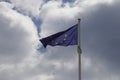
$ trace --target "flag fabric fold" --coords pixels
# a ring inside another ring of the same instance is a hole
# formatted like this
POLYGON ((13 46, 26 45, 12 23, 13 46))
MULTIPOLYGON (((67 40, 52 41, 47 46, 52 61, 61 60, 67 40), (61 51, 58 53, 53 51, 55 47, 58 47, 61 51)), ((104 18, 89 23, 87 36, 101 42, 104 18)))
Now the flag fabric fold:
POLYGON ((73 45, 77 45, 77 39, 78 41, 77 34, 78 30, 77 29, 78 24, 77 24, 73 26, 68 29, 57 33, 52 35, 45 38, 40 39, 40 40, 44 47, 47 47, 47 45, 54 46, 66 46, 73 45))

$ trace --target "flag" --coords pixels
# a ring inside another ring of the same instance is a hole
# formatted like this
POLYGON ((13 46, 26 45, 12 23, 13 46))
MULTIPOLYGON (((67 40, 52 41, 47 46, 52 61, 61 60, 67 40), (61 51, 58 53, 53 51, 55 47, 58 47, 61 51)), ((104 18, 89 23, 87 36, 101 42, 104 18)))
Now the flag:
POLYGON ((78 24, 77 24, 73 26, 68 29, 57 33, 52 35, 45 38, 40 39, 40 40, 44 47, 48 46, 46 45, 55 46, 66 46, 73 45, 77 45, 77 39, 78 41, 77 34, 78 30, 77 29, 78 24))

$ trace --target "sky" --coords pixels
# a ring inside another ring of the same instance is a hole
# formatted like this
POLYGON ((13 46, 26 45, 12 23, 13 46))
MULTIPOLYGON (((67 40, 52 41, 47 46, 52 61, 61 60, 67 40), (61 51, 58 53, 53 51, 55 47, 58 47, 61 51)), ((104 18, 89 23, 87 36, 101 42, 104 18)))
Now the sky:
POLYGON ((77 45, 73 46, 63 47, 59 46, 53 47, 49 46, 45 49, 39 41, 39 39, 43 38, 61 31, 65 30, 70 27, 77 23, 79 17, 81 20, 81 37, 82 59, 82 80, 120 80, 120 42, 120 1, 118 0, 0 0, 0 80, 78 80, 78 60, 77 45))

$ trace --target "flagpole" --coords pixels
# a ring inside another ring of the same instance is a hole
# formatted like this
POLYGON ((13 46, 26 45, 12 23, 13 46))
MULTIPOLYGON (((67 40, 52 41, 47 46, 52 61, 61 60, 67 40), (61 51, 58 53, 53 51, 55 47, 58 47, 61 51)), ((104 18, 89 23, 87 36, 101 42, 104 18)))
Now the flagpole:
POLYGON ((80 46, 80 23, 81 19, 78 19, 78 44, 77 48, 78 52, 78 80, 81 80, 81 54, 82 52, 80 46))

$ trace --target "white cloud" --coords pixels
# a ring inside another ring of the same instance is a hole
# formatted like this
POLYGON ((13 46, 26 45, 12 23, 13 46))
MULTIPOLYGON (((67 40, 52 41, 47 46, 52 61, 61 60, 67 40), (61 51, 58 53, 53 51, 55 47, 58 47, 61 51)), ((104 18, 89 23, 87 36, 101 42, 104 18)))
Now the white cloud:
POLYGON ((41 19, 42 17, 43 22, 41 26, 41 32, 42 30, 41 34, 42 38, 43 36, 45 37, 46 35, 53 34, 53 31, 59 32, 57 31, 63 30, 63 27, 65 27, 65 29, 69 28, 69 26, 73 26, 73 22, 74 24, 75 22, 76 21, 72 22, 74 19, 75 18, 76 18, 79 12, 79 8, 77 7, 71 7, 67 4, 64 5, 64 7, 62 7, 62 3, 60 2, 55 1, 51 1, 47 3, 42 7, 41 11, 42 11, 40 15, 41 19), (70 22, 72 23, 68 25, 69 22, 70 22))
MULTIPOLYGON (((11 9, 14 7, 11 7, 13 5, 8 3, 2 2, 0 6, 1 6, 0 19, 0 26, 1 24, 0 31, 0 70, 0 79, 3 80, 25 80, 29 80, 36 79, 34 80, 42 79, 47 80, 60 79, 64 79, 59 77, 66 75, 64 74, 62 74, 62 69, 64 69, 64 72, 69 75, 65 78, 68 79, 70 74, 69 74, 69 70, 73 71, 75 69, 74 66, 69 66, 73 63, 69 62, 71 60, 66 59, 66 62, 63 57, 63 60, 61 60, 64 55, 60 55, 62 56, 59 58, 60 54, 58 55, 55 53, 58 51, 55 51, 53 55, 51 52, 51 50, 45 54, 41 54, 36 51, 37 45, 39 44, 38 40, 37 33, 35 26, 31 20, 28 16, 25 16, 11 9), (58 60, 55 58, 51 58, 55 56, 58 56, 59 59, 58 60), (65 68, 69 67, 68 68, 68 69, 65 68), (9 6, 10 4, 11 6, 9 6), (7 76, 4 76, 5 75, 7 76)), ((72 57, 72 53, 71 56, 69 57, 72 57)))
POLYGON ((40 12, 41 11, 39 11, 42 6, 43 2, 44 4, 43 0, 11 0, 12 4, 14 5, 17 10, 24 14, 32 16, 37 18, 40 12))
MULTIPOLYGON (((34 1, 32 0, 28 0, 22 1, 18 0, 12 0, 12 3, 0 2, 0 80, 34 80, 74 80, 78 78, 77 76, 78 66, 77 58, 76 46, 64 47, 47 47, 46 51, 42 55, 41 53, 36 51, 37 47, 38 43, 39 44, 36 27, 33 22, 32 23, 31 17, 25 16, 12 9, 12 8, 16 7, 18 11, 19 10, 28 15, 37 16, 39 16, 42 21, 41 30, 41 36, 44 37, 62 30, 64 30, 76 23, 77 23, 77 19, 79 16, 83 16, 83 13, 88 14, 90 8, 94 8, 93 6, 99 5, 98 4, 98 3, 102 4, 104 3, 108 4, 109 0, 105 0, 104 2, 93 0, 95 1, 86 0, 80 3, 78 0, 74 3, 67 3, 65 4, 60 1, 51 0, 43 5, 43 1, 39 0, 34 1), (39 12, 39 8, 41 8, 40 10, 39 12), (82 4, 82 6, 79 5, 82 4), (39 6, 42 5, 42 7, 39 6), (85 6, 88 5, 87 7, 85 6)), ((82 79, 85 80, 116 80, 120 79, 118 75, 114 72, 115 73, 108 73, 111 72, 107 68, 107 64, 101 61, 103 60, 96 59, 90 56, 86 54, 85 53, 83 49, 82 60, 82 79)), ((93 52, 89 52, 90 55, 93 52)), ((110 0, 110 5, 112 3, 110 0)), ((90 19, 89 17, 86 19, 90 19)))
POLYGON ((40 18, 41 18, 43 22, 41 26, 41 34, 40 32, 41 37, 44 37, 51 34, 54 34, 54 31, 58 32, 62 30, 66 30, 64 29, 68 28, 74 24, 78 23, 77 22, 78 17, 79 18, 88 12, 88 13, 94 11, 98 10, 97 9, 97 7, 94 7, 101 4, 110 5, 111 5, 115 2, 112 0, 102 0, 104 1, 98 0, 82 0, 84 1, 77 0, 73 3, 69 4, 71 3, 63 3, 60 1, 56 1, 52 0, 48 2, 49 3, 44 4, 42 8, 41 7, 40 18))
POLYGON ((99 4, 111 4, 115 1, 113 0, 101 0, 103 1, 99 0, 83 0, 79 1, 81 0, 76 0, 75 3, 75 4, 79 4, 80 7, 80 3, 83 7, 83 5, 86 6, 91 6, 99 4))
MULTIPOLYGON (((41 10, 43 13, 41 12, 41 17, 43 22, 41 26, 41 34, 40 32, 41 38, 44 37, 45 37, 65 29, 71 26, 76 23, 77 23, 77 19, 80 15, 82 17, 84 16, 86 21, 87 20, 91 19, 87 16, 93 15, 89 13, 92 13, 97 12, 102 5, 107 5, 105 6, 112 7, 110 6, 115 5, 115 1, 111 0, 98 1, 96 0, 86 0, 82 1, 76 0, 76 2, 71 4, 64 4, 63 6, 63 3, 55 1, 51 1, 47 3, 44 5, 43 6, 41 10)), ((105 64, 102 60, 96 59, 94 60, 91 56, 85 57, 87 56, 83 56, 83 62, 82 60, 83 66, 83 80, 108 80, 106 79, 112 80, 113 78, 111 77, 114 77, 116 80, 120 77, 118 76, 115 78, 114 76, 117 75, 113 73, 109 73, 109 69, 107 69, 107 64, 105 64), (112 76, 110 77, 108 76, 112 74, 112 76)), ((56 65, 57 70, 55 70, 56 72, 59 71, 60 67, 63 70, 66 69, 66 71, 62 71, 64 72, 63 73, 66 73, 66 76, 71 75, 67 73, 67 70, 68 69, 73 69, 70 71, 77 71, 77 63, 75 65, 73 60, 73 63, 70 59, 73 58, 71 54, 69 56, 69 58, 67 58, 71 61, 68 62, 65 57, 68 57, 66 54, 68 53, 75 53, 70 51, 72 50, 75 51, 75 49, 71 49, 69 46, 69 49, 64 50, 64 48, 60 49, 59 47, 53 49, 49 47, 48 46, 48 50, 47 55, 48 53, 50 54, 48 58, 48 59, 52 60, 54 58, 55 58, 54 60, 58 60, 58 63, 54 65, 56 65), (64 60, 66 65, 60 64, 58 64, 59 62, 59 58, 63 59, 64 60), (61 53, 59 53, 58 50, 61 51, 63 52, 61 53), (62 54, 64 54, 65 55, 61 57, 62 54), (61 67, 61 65, 65 66, 63 67, 61 67), (67 67, 64 67, 66 66, 67 64, 67 67), (74 65, 73 67, 71 66, 74 65), (68 67, 69 66, 71 67, 68 67)), ((57 73, 56 74, 57 78, 62 79, 61 76, 63 77, 65 75, 61 74, 58 73, 60 72, 57 73)), ((76 74, 78 73, 74 72, 75 75, 69 78, 74 79, 78 79, 74 77, 77 77, 76 74)), ((74 57, 74 61, 76 59, 77 57, 74 57)), ((87 23, 84 22, 82 25, 87 23)), ((68 77, 64 78, 67 79, 68 79, 68 77)), ((94 40, 92 38, 92 37, 90 39, 94 40)), ((95 44, 94 41, 93 43, 95 44)), ((90 48, 92 48, 91 46, 90 48)), ((72 76, 72 73, 71 74, 72 76)))
MULTIPOLYGON (((3 80, 10 80, 17 79, 18 76, 23 76, 22 77, 18 79, 21 80, 23 77, 24 79, 23 75, 19 75, 24 72, 24 64, 23 66, 20 64, 23 64, 26 58, 28 59, 36 54, 37 45, 39 44, 37 33, 37 32, 36 28, 34 24, 30 18, 26 16, 24 16, 13 10, 12 11, 13 5, 5 2, 0 2, 0 34, 0 68, 0 79, 3 80), (4 76, 5 75, 7 76, 4 76)), ((31 59, 27 61, 28 63, 31 59)))

